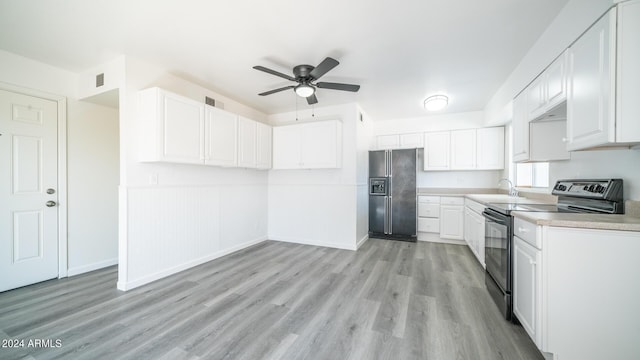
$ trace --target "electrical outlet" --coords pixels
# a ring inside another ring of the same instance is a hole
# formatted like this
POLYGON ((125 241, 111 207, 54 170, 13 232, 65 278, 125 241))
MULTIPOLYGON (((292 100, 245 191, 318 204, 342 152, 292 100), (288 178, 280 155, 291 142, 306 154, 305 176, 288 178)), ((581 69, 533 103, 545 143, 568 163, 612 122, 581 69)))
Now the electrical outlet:
POLYGON ((158 183, 158 174, 156 173, 154 173, 149 175, 149 184, 152 185, 157 185, 158 183))

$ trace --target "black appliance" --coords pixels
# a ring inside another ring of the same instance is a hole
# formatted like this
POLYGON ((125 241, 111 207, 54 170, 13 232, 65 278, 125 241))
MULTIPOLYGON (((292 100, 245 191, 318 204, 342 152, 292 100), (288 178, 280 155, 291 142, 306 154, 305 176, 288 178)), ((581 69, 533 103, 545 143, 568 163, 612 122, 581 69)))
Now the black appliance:
POLYGON ((403 149, 399 150, 369 151, 369 232, 371 237, 375 237, 408 241, 416 241, 417 227, 417 192, 416 185, 417 163, 417 149, 403 149))
POLYGON ((512 211, 561 212, 581 213, 624 214, 623 189, 623 179, 599 179, 581 180, 558 180, 553 189, 552 194, 558 196, 558 204, 525 204, 489 203, 483 213, 485 220, 485 261, 486 265, 485 282, 488 291, 507 320, 512 320, 512 264, 513 224, 512 211))

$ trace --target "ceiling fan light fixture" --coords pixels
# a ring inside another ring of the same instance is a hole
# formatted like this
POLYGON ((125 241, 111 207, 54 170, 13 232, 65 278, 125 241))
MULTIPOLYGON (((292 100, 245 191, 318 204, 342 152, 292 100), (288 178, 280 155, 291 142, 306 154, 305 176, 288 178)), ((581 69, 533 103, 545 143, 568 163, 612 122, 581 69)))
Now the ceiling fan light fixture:
POLYGON ((424 108, 428 111, 438 111, 443 109, 447 107, 448 103, 448 97, 445 95, 434 95, 429 97, 424 100, 424 108))
POLYGON ((315 88, 309 84, 303 83, 299 85, 297 85, 294 89, 295 91, 298 96, 306 98, 314 94, 315 92, 315 88))

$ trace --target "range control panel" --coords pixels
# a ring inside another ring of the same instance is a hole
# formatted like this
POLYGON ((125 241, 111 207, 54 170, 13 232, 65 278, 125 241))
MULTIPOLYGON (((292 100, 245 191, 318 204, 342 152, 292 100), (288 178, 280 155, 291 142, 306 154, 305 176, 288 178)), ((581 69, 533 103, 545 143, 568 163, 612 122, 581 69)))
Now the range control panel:
POLYGON ((551 194, 556 195, 578 197, 586 197, 596 199, 603 199, 612 200, 622 192, 622 179, 598 179, 594 180, 558 180, 551 194))

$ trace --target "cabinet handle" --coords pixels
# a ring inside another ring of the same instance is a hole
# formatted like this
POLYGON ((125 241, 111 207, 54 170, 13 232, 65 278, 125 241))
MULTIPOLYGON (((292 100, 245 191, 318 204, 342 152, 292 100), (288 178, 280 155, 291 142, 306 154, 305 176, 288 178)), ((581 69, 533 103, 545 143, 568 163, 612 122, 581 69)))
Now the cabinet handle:
POLYGON ((534 261, 530 259, 529 260, 530 265, 536 265, 537 264, 536 261, 534 261))

